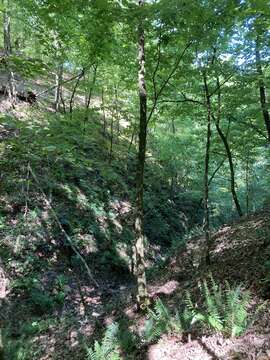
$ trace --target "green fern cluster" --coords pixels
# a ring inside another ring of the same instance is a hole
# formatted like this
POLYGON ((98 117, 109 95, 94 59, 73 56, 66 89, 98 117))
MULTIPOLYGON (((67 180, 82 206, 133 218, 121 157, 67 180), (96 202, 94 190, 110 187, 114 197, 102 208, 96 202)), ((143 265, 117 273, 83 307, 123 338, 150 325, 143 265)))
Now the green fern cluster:
POLYGON ((213 330, 223 333, 224 335, 232 337, 239 336, 245 331, 248 325, 248 306, 250 302, 250 295, 248 291, 242 291, 241 286, 232 289, 227 281, 225 284, 225 289, 216 283, 211 275, 209 281, 205 280, 199 284, 199 289, 204 302, 201 309, 193 302, 190 293, 186 293, 186 305, 193 316, 193 322, 199 321, 200 322, 208 325, 213 330))
POLYGON ((105 334, 102 341, 101 342, 95 341, 93 348, 88 348, 87 351, 87 355, 86 360, 121 360, 121 359, 118 348, 119 348, 118 343, 118 336, 119 328, 117 323, 112 323, 111 325, 107 327, 105 334))
POLYGON ((191 319, 192 314, 186 308, 184 312, 179 313, 178 311, 175 315, 172 315, 167 307, 163 303, 159 298, 155 303, 153 310, 149 309, 148 314, 148 319, 145 323, 144 332, 144 337, 146 341, 151 341, 159 339, 163 334, 181 333, 185 331, 190 327, 191 319))

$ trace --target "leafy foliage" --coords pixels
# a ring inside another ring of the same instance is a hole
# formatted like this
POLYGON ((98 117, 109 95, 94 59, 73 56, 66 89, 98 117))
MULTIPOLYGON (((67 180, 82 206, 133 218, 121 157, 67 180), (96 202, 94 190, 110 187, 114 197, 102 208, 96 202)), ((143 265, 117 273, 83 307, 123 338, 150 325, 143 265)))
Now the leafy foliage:
POLYGON ((148 310, 148 320, 146 320, 143 334, 146 341, 153 341, 159 339, 163 334, 167 334, 182 333, 190 328, 192 317, 192 313, 186 309, 181 313, 177 312, 176 315, 172 315, 170 311, 164 304, 160 298, 155 302, 153 310, 151 309, 148 310))
POLYGON ((201 307, 194 303, 189 292, 186 295, 186 306, 193 315, 193 321, 199 321, 215 331, 224 333, 224 335, 232 337, 239 336, 245 331, 249 323, 248 307, 250 302, 250 295, 248 291, 243 291, 240 285, 235 288, 232 288, 227 281, 223 290, 216 282, 211 275, 209 280, 211 281, 203 280, 199 285, 200 294, 203 300, 201 307))
POLYGON ((106 359, 111 360, 121 360, 120 354, 119 354, 117 337, 118 337, 119 328, 117 323, 112 323, 112 324, 108 326, 106 330, 103 338, 101 342, 95 341, 94 345, 92 348, 88 348, 87 351, 87 360, 102 360, 106 359))

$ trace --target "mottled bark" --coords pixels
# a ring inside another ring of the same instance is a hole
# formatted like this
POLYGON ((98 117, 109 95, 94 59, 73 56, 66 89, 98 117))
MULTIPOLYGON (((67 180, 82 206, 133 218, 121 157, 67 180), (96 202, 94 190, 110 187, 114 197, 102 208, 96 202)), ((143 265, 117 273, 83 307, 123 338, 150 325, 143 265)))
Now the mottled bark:
MULTIPOLYGON (((93 65, 93 78, 92 83, 89 90, 86 103, 86 110, 85 121, 88 121, 89 119, 89 110, 92 97, 94 87, 95 87, 97 72, 97 65, 93 65)), ((103 97, 102 100, 103 102, 103 97)), ((102 90, 103 92, 103 89, 102 90)))
POLYGON ((211 241, 210 222, 209 198, 209 167, 210 157, 211 135, 211 104, 209 90, 208 86, 207 79, 206 71, 203 71, 203 77, 204 87, 205 99, 207 111, 207 130, 206 141, 205 156, 204 179, 204 217, 203 228, 205 236, 206 250, 206 255, 205 260, 208 265, 210 264, 210 245, 211 241))
POLYGON ((221 90, 219 79, 217 76, 218 99, 218 113, 216 118, 215 119, 215 125, 218 133, 223 143, 226 152, 230 170, 230 176, 231 192, 235 206, 239 216, 243 216, 243 214, 238 197, 236 192, 234 167, 232 154, 227 137, 223 132, 220 126, 221 110, 221 90))
POLYGON ((8 96, 14 101, 16 98, 16 88, 15 83, 14 74, 10 65, 10 56, 12 55, 11 34, 11 28, 10 24, 11 24, 9 9, 10 9, 10 2, 7 0, 2 0, 3 6, 4 6, 3 17, 3 28, 4 46, 5 56, 6 58, 5 65, 8 77, 8 84, 7 88, 8 96))
POLYGON ((69 112, 72 113, 73 111, 73 105, 76 92, 78 86, 81 79, 84 75, 85 72, 84 69, 83 69, 77 78, 77 79, 74 86, 70 100, 69 105, 69 112))
MULTIPOLYGON (((145 78, 145 40, 143 22, 141 20, 138 30, 138 61, 139 65, 138 78, 139 98, 140 104, 139 135, 139 144, 137 165, 136 178, 136 195, 135 218, 135 241, 134 248, 135 274, 137 281, 137 301, 140 309, 147 307, 149 300, 146 283, 144 245, 143 216, 144 173, 146 146, 147 132, 147 96, 145 78)), ((139 6, 144 6, 144 0, 139 1, 139 6)))
POLYGON ((238 198, 235 187, 235 177, 234 166, 233 162, 232 155, 228 141, 225 135, 219 125, 219 124, 216 123, 216 128, 219 135, 224 145, 225 150, 227 155, 230 171, 230 177, 231 191, 234 203, 239 216, 243 216, 243 213, 238 198))
POLYGON ((104 94, 104 89, 102 86, 102 96, 101 94, 102 105, 103 121, 103 134, 105 135, 107 127, 107 124, 105 110, 104 94))
POLYGON ((257 72, 259 77, 258 86, 259 84, 260 102, 261 108, 267 132, 267 137, 269 144, 270 142, 270 118, 266 97, 266 89, 263 77, 263 72, 261 62, 259 38, 257 38, 256 43, 255 53, 256 57, 256 64, 257 72))
POLYGON ((58 65, 57 70, 55 76, 55 90, 54 103, 54 107, 56 111, 58 111, 60 110, 61 96, 62 89, 63 71, 63 65, 62 63, 58 65))
POLYGON ((0 327, 0 360, 4 360, 4 348, 2 336, 2 331, 0 327))

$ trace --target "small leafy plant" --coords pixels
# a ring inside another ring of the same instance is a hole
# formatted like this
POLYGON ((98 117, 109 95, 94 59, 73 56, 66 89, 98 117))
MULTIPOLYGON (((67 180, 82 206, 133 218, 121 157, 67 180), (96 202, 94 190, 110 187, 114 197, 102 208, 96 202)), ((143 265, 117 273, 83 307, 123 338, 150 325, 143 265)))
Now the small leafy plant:
POLYGON ((143 335, 146 341, 153 341, 158 339, 164 334, 182 333, 183 332, 190 328, 192 317, 192 313, 185 309, 182 313, 178 312, 174 315, 172 315, 167 307, 163 303, 159 298, 155 303, 153 311, 149 308, 148 319, 145 323, 144 331, 143 335))
POLYGON ((105 334, 101 342, 95 341, 94 345, 92 348, 88 348, 87 351, 87 360, 121 360, 120 354, 119 353, 119 349, 118 338, 119 328, 117 323, 112 323, 111 325, 107 327, 105 334))
POLYGON ((198 321, 206 325, 215 331, 223 333, 225 336, 234 337, 239 336, 245 332, 249 323, 248 307, 250 302, 250 295, 248 291, 243 291, 240 285, 232 289, 228 282, 225 283, 225 287, 224 289, 216 283, 212 276, 210 276, 210 281, 205 280, 198 284, 201 296, 203 299, 203 303, 200 309, 197 304, 193 302, 190 293, 186 293, 186 305, 193 316, 193 322, 198 321))

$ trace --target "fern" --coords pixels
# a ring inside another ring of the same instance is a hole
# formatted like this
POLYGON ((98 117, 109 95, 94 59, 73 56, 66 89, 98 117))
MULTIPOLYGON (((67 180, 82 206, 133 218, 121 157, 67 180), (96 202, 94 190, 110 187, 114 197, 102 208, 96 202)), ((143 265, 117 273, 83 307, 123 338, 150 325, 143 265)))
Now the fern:
POLYGON ((182 328, 180 320, 179 313, 174 316, 172 315, 169 310, 163 303, 159 298, 155 303, 153 310, 149 309, 148 314, 149 319, 145 322, 144 333, 144 337, 147 341, 151 341, 156 340, 164 334, 169 334, 177 332, 182 332, 182 328))
POLYGON ((118 343, 117 339, 119 330, 118 324, 116 323, 112 323, 106 330, 105 334, 101 343, 97 341, 95 341, 93 348, 88 348, 87 351, 87 355, 86 359, 89 360, 121 360, 121 358, 118 349, 118 343))
POLYGON ((203 299, 203 306, 199 309, 198 307, 192 300, 190 293, 186 294, 185 302, 188 309, 193 314, 193 318, 192 322, 198 321, 207 325, 207 326, 215 331, 221 332, 227 336, 233 337, 241 335, 246 329, 248 325, 248 306, 250 302, 250 297, 249 292, 241 290, 241 286, 232 289, 227 281, 223 290, 221 286, 217 284, 210 274, 209 281, 205 280, 201 283, 197 284, 203 299))
POLYGON ((240 285, 235 289, 231 289, 229 284, 226 282, 226 310, 224 318, 224 322, 225 332, 232 337, 241 335, 247 327, 248 323, 248 313, 247 309, 250 302, 250 294, 247 292, 242 292, 240 285))

